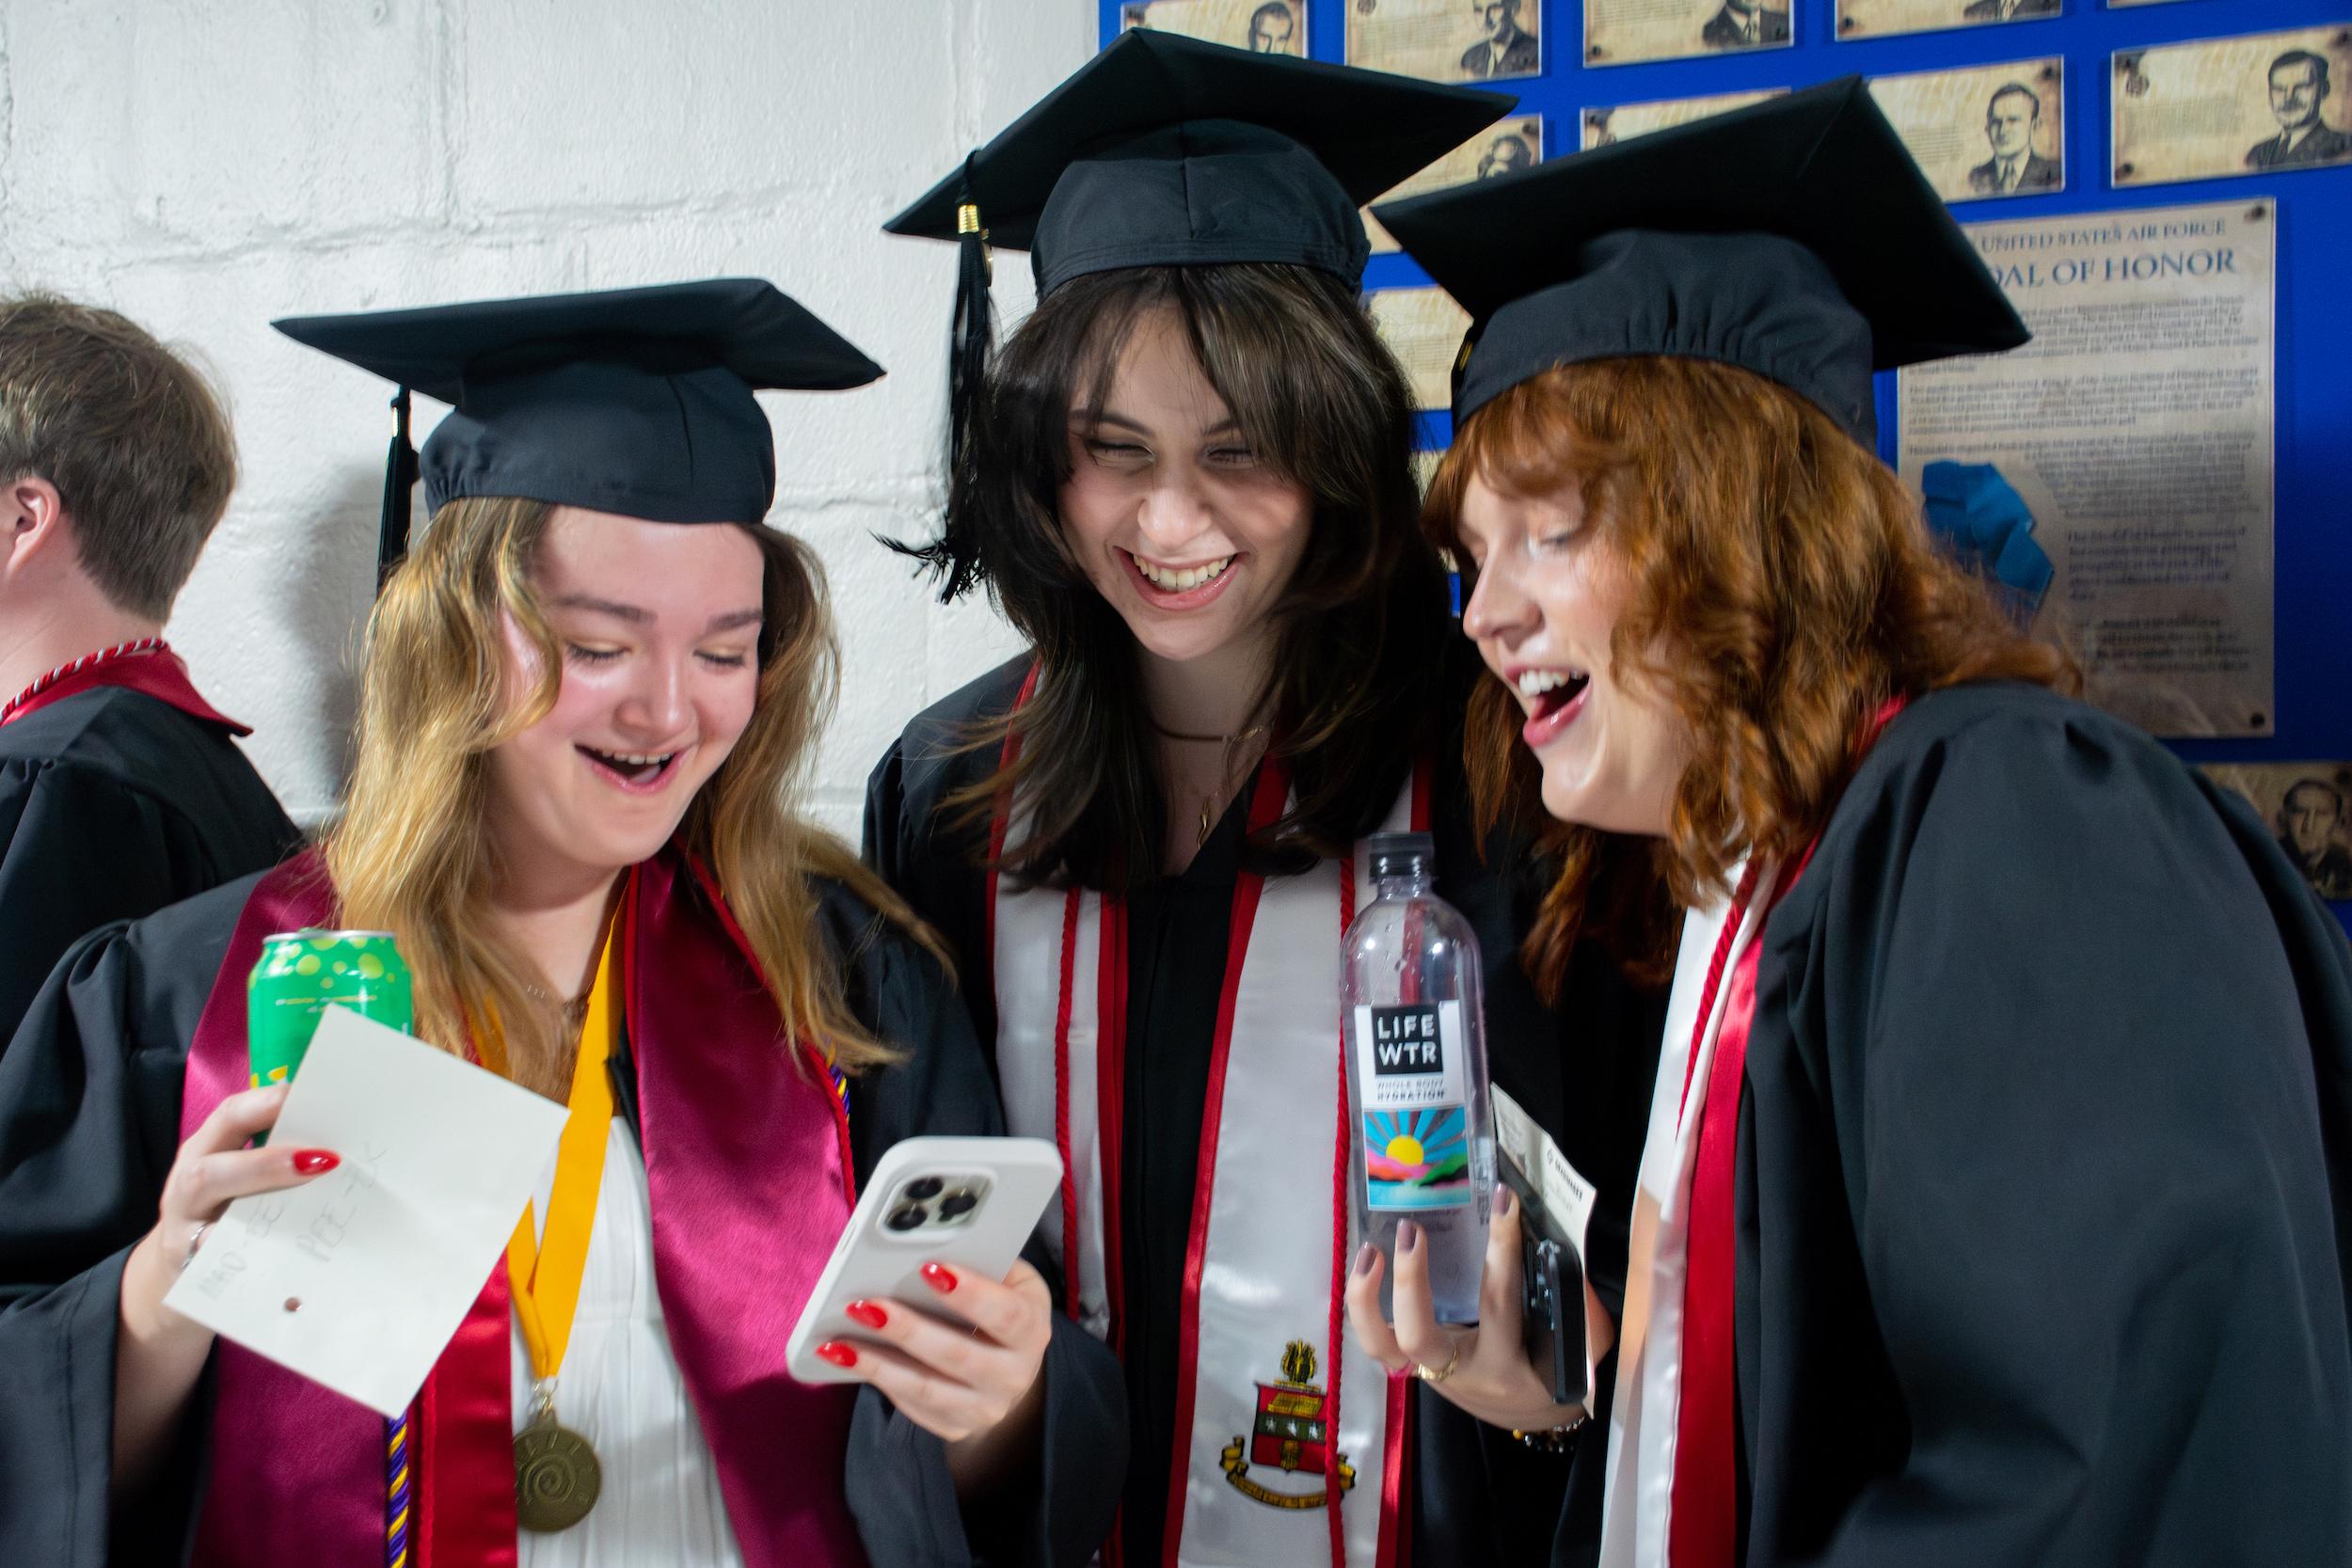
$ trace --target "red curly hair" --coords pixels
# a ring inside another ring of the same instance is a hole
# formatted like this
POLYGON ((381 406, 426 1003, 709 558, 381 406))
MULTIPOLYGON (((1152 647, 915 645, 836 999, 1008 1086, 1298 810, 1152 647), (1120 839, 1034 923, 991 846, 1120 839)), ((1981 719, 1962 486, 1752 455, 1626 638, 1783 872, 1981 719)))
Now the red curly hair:
POLYGON ((2019 632, 1984 586, 1937 550, 1915 499, 1885 466, 1804 398, 1752 372, 1711 361, 1646 355, 1556 368, 1510 388, 1467 420, 1431 483, 1422 523, 1432 540, 1466 562, 1458 539, 1459 506, 1472 475, 1506 495, 1540 497, 1574 485, 1627 566, 1632 593, 1611 641, 1616 668, 1646 672, 1689 729, 1692 757, 1675 792, 1667 839, 1634 838, 1549 820, 1541 811, 1539 765, 1518 738, 1523 714, 1500 679, 1480 681, 1466 722, 1466 765, 1482 832, 1505 817, 1539 833, 1559 867, 1521 952, 1527 971, 1554 999, 1579 935, 1589 923, 1633 974, 1657 982, 1670 973, 1677 911, 1727 886, 1727 869, 1748 851, 1785 860, 1818 834, 1856 761, 1864 723, 1887 699, 1980 679, 2015 679, 2075 692, 2080 673, 2067 654, 2019 632))

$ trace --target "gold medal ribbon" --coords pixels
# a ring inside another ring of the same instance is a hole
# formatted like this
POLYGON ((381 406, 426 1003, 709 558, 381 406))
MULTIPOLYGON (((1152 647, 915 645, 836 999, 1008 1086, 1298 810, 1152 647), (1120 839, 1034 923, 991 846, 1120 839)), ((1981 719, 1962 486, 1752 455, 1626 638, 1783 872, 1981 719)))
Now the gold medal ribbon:
POLYGON ((543 1235, 534 1231, 535 1210, 527 1206, 508 1243, 507 1255, 512 1298, 538 1381, 543 1385, 556 1376, 564 1357, 577 1309, 614 1110, 608 1064, 620 1014, 614 949, 609 927, 588 1002, 568 1101, 568 1117, 561 1137, 543 1235))
MULTIPOLYGON (((591 1444, 555 1419, 552 1385, 569 1346, 599 1195, 614 1106, 607 1068, 621 1018, 613 934, 626 921, 609 923, 578 1044, 565 1126, 561 1135, 544 1231, 536 1234, 534 1209, 527 1207, 508 1243, 507 1260, 512 1300, 534 1372, 533 1416, 515 1440, 517 1525, 530 1532, 558 1531, 574 1526, 592 1509, 601 1490, 601 1468, 591 1444)), ((505 1044, 493 1018, 486 1033, 492 1069, 505 1073, 505 1044)))

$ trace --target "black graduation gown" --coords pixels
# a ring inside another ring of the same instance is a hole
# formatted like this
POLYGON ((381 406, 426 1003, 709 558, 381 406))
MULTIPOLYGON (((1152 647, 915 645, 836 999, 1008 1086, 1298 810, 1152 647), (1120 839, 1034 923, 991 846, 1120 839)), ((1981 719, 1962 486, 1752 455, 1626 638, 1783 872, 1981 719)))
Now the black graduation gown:
MULTIPOLYGON (((1122 1215, 1131 1461, 1121 1526, 1131 1565, 1158 1562, 1173 1450, 1181 1291, 1215 1024, 1248 796, 1245 787, 1184 874, 1136 889, 1130 896, 1122 1215)), ((1587 1244, 1594 1286, 1613 1313, 1621 1307, 1630 1204, 1663 1017, 1663 997, 1637 995, 1597 952, 1582 954, 1561 1008, 1544 1009, 1515 957, 1540 886, 1510 874, 1524 859, 1500 847, 1483 862, 1474 841, 1457 751, 1437 760, 1431 788, 1438 893, 1470 919, 1482 943, 1490 1072, 1600 1190, 1587 1244)), ((995 769, 995 749, 958 749, 972 723, 1010 707, 1028 666, 1025 655, 969 685, 914 719, 872 771, 864 836, 867 860, 947 939, 980 1039, 993 1044, 995 1017, 986 937, 985 828, 959 830, 941 802, 995 769)), ((1560 1457, 1534 1451, 1422 1388, 1416 1410, 1414 1522, 1417 1562, 1581 1563, 1597 1554, 1607 1410, 1560 1457)), ((1602 1400, 1613 1393, 1613 1357, 1599 1370, 1602 1400)))
MULTIPOLYGON (((247 879, 133 924, 100 930, 75 947, 40 992, 0 1067, 0 1563, 62 1568, 184 1561, 190 1546, 210 1423, 187 1421, 182 1452, 135 1517, 107 1528, 114 1350, 121 1268, 129 1248, 153 1225, 159 1188, 176 1149, 186 1051, 253 881, 247 879)), ((940 1441, 864 1388, 853 1419, 842 1483, 875 1568, 993 1562, 1079 1568, 1106 1531, 1125 1444, 1119 1369, 1106 1349, 1058 1317, 1047 1357, 1046 1437, 1036 1490, 983 1522, 969 1547, 940 1441)), ((904 1063, 851 1080, 852 1160, 861 1181, 890 1145, 917 1132, 986 1135, 1003 1131, 993 1084, 938 962, 837 884, 825 882, 819 918, 847 974, 849 1002, 868 1030, 907 1053, 904 1063)), ((635 1131, 634 1073, 625 1050, 613 1062, 617 1108, 635 1131)))
POLYGON ((2352 1254, 2352 950, 2250 813, 2129 725, 2037 689, 1986 684, 1924 697, 1893 721, 1834 811, 1809 867, 1767 925, 1739 1121, 1736 1352, 1748 1564, 2313 1564, 2352 1562, 2352 1364, 2344 1272, 2352 1254))
POLYGON ((6 1042, 56 962, 77 938, 111 921, 135 918, 277 863, 299 842, 297 832, 227 730, 140 691, 105 685, 85 689, 0 726, 0 1042, 6 1042))

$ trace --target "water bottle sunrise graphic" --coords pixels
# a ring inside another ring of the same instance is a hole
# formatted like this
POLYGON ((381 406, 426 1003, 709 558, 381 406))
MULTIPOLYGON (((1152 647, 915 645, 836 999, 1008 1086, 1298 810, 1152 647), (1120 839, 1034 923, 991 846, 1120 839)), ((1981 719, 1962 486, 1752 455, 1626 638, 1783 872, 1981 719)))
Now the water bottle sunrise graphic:
POLYGON ((1369 1200, 1375 1207, 1393 1209, 1441 1208, 1462 1203, 1467 1196, 1469 1156, 1465 1112, 1456 1105, 1425 1110, 1364 1114, 1364 1160, 1369 1200))

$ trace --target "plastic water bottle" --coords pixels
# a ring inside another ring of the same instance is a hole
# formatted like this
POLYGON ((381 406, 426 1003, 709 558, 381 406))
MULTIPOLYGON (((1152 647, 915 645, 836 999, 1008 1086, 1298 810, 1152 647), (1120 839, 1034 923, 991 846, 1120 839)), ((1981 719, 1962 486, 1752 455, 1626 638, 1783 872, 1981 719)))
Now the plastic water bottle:
POLYGON ((1391 1259, 1382 1282, 1384 1310, 1391 1306, 1396 1225, 1408 1218, 1422 1230, 1437 1316, 1442 1323, 1476 1323, 1495 1166, 1478 943, 1465 917, 1432 893, 1434 848, 1427 833, 1376 834, 1368 846, 1377 897, 1359 911, 1343 942, 1343 1003, 1346 1023, 1358 1243, 1372 1241, 1391 1259))

